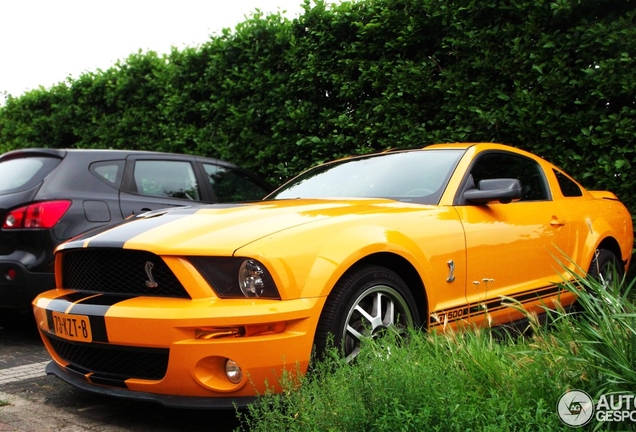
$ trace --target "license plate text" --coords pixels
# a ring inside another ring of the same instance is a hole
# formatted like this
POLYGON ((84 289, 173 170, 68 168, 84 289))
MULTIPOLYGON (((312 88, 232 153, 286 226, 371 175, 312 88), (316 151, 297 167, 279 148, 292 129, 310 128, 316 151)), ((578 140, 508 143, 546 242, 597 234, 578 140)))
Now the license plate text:
POLYGON ((53 324, 54 333, 58 336, 69 340, 85 342, 92 342, 92 337, 89 319, 87 316, 79 315, 72 315, 52 312, 53 324))

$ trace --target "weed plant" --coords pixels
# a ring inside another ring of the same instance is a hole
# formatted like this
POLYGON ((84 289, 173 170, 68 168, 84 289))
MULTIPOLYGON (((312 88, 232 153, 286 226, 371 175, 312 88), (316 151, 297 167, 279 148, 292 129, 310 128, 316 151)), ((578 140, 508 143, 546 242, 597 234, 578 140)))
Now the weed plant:
MULTIPOLYGON (((425 333, 413 331, 405 341, 389 333, 380 339, 367 340, 353 363, 346 363, 333 349, 325 360, 314 363, 312 371, 300 380, 289 375, 282 377, 283 393, 265 395, 245 413, 239 415, 243 429, 254 431, 533 431, 569 430, 557 417, 556 402, 567 389, 583 389, 595 398, 604 393, 636 390, 636 317, 633 303, 627 300, 631 287, 619 282, 610 287, 592 280, 580 279, 562 286, 578 294, 580 307, 576 313, 556 310, 549 325, 539 323, 536 317, 529 316, 531 332, 521 335, 496 332, 490 329, 425 333)), ((633 425, 612 425, 621 429, 630 429, 633 425)), ((596 429, 606 426, 598 422, 596 429)))

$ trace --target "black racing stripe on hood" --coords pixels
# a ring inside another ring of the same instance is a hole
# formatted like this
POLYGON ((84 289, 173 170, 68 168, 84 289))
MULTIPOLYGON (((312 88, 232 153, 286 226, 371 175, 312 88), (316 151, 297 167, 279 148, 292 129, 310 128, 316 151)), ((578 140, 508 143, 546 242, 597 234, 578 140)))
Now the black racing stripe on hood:
POLYGON ((122 248, 126 242, 140 234, 176 220, 190 216, 196 212, 196 208, 187 208, 180 211, 169 209, 144 213, 132 218, 88 232, 88 233, 75 238, 68 242, 64 249, 73 248, 80 248, 84 247, 84 242, 89 241, 89 246, 105 247, 122 248))
POLYGON ((68 241, 67 243, 71 244, 75 247, 82 247, 82 245, 86 240, 122 225, 126 224, 132 221, 134 219, 129 219, 106 225, 86 232, 68 241))
POLYGON ((104 230, 98 235, 91 236, 83 240, 89 240, 89 246, 118 248, 122 248, 126 242, 143 233, 161 226, 192 215, 205 208, 230 208, 234 207, 245 206, 246 204, 231 203, 229 204, 215 204, 203 206, 188 206, 165 209, 161 209, 140 214, 121 223, 104 230))

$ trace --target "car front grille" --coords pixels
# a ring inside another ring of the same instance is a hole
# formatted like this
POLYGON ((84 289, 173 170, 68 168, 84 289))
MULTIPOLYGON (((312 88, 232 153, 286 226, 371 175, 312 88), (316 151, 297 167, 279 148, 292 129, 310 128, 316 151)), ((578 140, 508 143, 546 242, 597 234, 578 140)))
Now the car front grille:
POLYGON ((62 340, 55 337, 46 336, 56 353, 73 367, 82 369, 88 372, 92 372, 98 376, 106 376, 112 379, 119 379, 123 380, 134 378, 152 380, 158 380, 164 377, 168 368, 169 349, 157 348, 142 348, 125 346, 79 343, 62 340))
POLYGON ((158 256, 149 252, 114 248, 83 249, 63 251, 62 264, 62 278, 63 288, 88 292, 122 295, 186 298, 190 298, 186 290, 163 260, 158 256))

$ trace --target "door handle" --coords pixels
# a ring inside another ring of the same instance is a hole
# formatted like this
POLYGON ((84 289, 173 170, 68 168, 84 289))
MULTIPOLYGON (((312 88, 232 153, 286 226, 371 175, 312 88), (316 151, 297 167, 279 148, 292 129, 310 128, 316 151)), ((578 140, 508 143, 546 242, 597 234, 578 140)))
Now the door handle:
POLYGON ((564 219, 562 219, 555 216, 553 216, 550 222, 550 225, 553 226, 557 227, 558 226, 563 226, 568 222, 564 219))
POLYGON ((140 214, 143 213, 151 211, 152 209, 145 207, 137 211, 133 210, 131 214, 132 215, 140 214))

